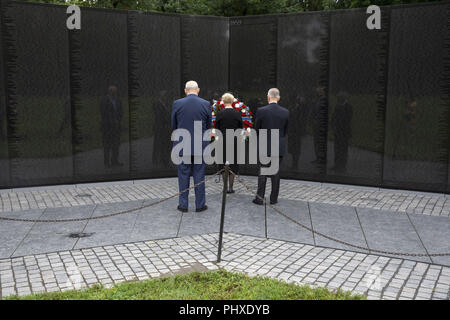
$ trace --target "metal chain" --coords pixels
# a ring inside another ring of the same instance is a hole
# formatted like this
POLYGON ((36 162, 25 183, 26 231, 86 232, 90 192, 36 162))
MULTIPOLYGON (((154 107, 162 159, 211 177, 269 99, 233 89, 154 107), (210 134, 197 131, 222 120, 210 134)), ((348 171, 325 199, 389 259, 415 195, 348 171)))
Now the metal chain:
MULTIPOLYGON (((280 211, 279 209, 269 203, 252 190, 240 177, 231 170, 229 174, 233 174, 242 185, 252 194, 253 194, 276 212, 285 218, 303 228, 313 233, 335 242, 358 249, 366 251, 389 255, 393 255, 417 257, 429 257, 450 256, 450 253, 420 254, 422 253, 403 253, 372 249, 352 244, 342 240, 337 239, 317 231, 299 222, 280 211)), ((126 214, 148 208, 166 201, 182 194, 205 183, 218 175, 225 170, 221 169, 213 175, 194 185, 193 186, 179 192, 168 197, 151 203, 147 205, 143 205, 137 208, 133 208, 121 211, 106 215, 94 217, 84 218, 60 219, 47 219, 43 220, 39 219, 26 219, 16 218, 0 217, 0 220, 6 221, 25 222, 39 222, 50 223, 69 222, 73 222, 102 219, 116 216, 126 214)))
POLYGON ((426 254, 418 253, 403 253, 372 249, 352 244, 342 240, 337 239, 317 231, 299 222, 280 211, 279 209, 269 203, 263 198, 253 191, 246 183, 241 180, 240 176, 236 174, 230 170, 230 174, 232 174, 237 178, 238 182, 242 184, 250 193, 254 195, 261 200, 276 212, 290 221, 307 230, 313 233, 335 242, 358 249, 366 251, 388 255, 408 256, 413 257, 433 257, 450 256, 450 253, 436 253, 432 254, 424 253, 426 254))
POLYGON ((225 169, 221 169, 213 175, 204 179, 203 181, 199 182, 188 188, 168 197, 151 203, 146 205, 143 205, 137 208, 133 208, 101 216, 81 218, 61 219, 26 219, 18 218, 0 217, 0 220, 6 221, 25 222, 40 222, 49 223, 70 222, 74 222, 90 220, 95 220, 107 218, 116 216, 126 214, 148 208, 161 203, 178 196, 190 190, 199 186, 200 185, 205 183, 217 175, 221 173, 225 169))

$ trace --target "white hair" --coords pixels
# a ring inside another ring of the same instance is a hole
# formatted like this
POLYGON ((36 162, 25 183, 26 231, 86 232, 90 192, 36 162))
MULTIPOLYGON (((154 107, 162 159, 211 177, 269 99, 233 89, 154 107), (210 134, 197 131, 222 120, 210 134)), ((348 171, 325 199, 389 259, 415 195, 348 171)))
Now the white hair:
POLYGON ((275 99, 280 97, 280 91, 276 88, 271 88, 270 90, 269 88, 267 95, 271 98, 275 98, 275 99))
POLYGON ((198 83, 195 81, 191 80, 191 81, 186 82, 185 87, 185 89, 189 91, 198 89, 199 87, 198 88, 198 83))
POLYGON ((225 93, 222 97, 222 101, 226 104, 232 104, 234 100, 234 96, 230 93, 225 93))

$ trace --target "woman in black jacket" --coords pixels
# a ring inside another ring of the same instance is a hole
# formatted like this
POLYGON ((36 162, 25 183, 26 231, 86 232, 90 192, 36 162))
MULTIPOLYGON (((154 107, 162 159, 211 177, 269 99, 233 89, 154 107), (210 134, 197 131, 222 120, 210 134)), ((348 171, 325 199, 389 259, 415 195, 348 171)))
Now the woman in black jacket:
MULTIPOLYGON (((234 173, 238 174, 239 170, 239 167, 237 163, 237 137, 235 137, 234 141, 226 141, 226 130, 231 128, 234 132, 237 129, 243 129, 243 122, 242 118, 241 113, 232 106, 234 101, 234 97, 231 93, 227 93, 222 96, 222 100, 224 104, 224 109, 218 112, 216 116, 216 129, 221 131, 223 139, 223 147, 224 163, 228 162, 231 163, 232 161, 227 157, 226 150, 227 143, 234 143, 234 155, 233 164, 230 164, 230 168, 234 173)), ((233 187, 234 181, 234 176, 232 173, 229 177, 229 187, 227 193, 234 193, 233 187)))

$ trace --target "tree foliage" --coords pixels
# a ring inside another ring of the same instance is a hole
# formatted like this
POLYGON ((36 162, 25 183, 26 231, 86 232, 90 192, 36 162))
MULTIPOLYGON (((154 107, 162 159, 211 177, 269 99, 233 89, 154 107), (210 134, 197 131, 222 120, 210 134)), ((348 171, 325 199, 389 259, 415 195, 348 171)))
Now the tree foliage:
POLYGON ((366 7, 372 4, 379 5, 385 5, 439 1, 437 0, 24 0, 31 2, 55 3, 60 4, 76 4, 82 6, 150 11, 173 13, 224 16, 236 16, 300 12, 305 11, 333 10, 337 9, 366 7))

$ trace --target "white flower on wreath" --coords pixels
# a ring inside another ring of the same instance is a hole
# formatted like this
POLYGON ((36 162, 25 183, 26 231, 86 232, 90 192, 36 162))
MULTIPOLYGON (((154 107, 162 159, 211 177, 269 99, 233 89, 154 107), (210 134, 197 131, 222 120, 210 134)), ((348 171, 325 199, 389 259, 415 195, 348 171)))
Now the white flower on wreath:
POLYGON ((216 138, 215 139, 215 140, 219 140, 219 138, 220 137, 216 136, 216 130, 214 127, 211 132, 212 133, 212 137, 216 138))

